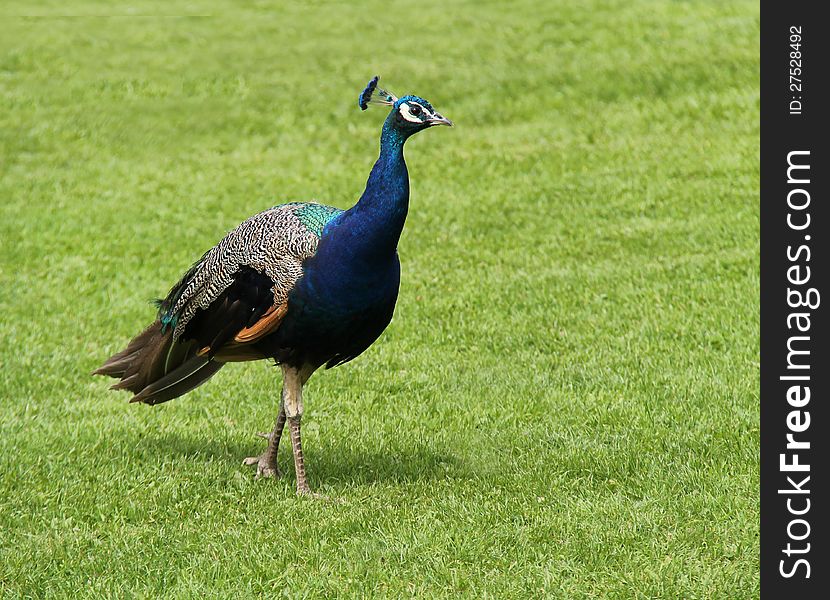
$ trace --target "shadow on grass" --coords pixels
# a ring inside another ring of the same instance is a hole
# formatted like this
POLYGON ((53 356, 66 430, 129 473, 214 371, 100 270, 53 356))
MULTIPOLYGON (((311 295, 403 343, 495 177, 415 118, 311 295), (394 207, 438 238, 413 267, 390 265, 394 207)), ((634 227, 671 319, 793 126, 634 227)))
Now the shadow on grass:
MULTIPOLYGON (((304 444, 305 465, 311 477, 327 484, 409 483, 447 479, 469 479, 472 475, 458 456, 439 453, 421 444, 380 449, 335 443, 315 447, 304 444)), ((156 463, 171 460, 225 462, 232 467, 247 470, 241 463, 244 458, 264 451, 265 442, 245 441, 225 438, 216 440, 173 432, 145 435, 125 451, 133 462, 156 463)), ((290 443, 286 434, 282 441, 278 460, 281 470, 293 479, 294 471, 290 443)))

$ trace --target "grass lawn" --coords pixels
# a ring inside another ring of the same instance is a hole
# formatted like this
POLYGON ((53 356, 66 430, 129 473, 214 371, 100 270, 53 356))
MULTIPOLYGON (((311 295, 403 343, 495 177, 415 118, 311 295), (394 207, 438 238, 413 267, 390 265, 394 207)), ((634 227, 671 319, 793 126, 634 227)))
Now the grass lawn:
POLYGON ((444 2, 286 4, 134 1, 128 7, 100 2, 3 2, 0 62, 0 595, 8 597, 370 597, 750 598, 758 595, 759 14, 754 2, 462 2, 449 9, 444 2), (305 394, 304 443, 311 486, 342 503, 297 499, 288 444, 280 453, 283 481, 256 481, 241 460, 264 447, 254 433, 271 427, 278 403, 279 371, 264 362, 229 366, 201 389, 160 407, 135 406, 88 373, 154 318, 148 300, 163 294, 191 263, 245 217, 280 202, 313 199, 346 208, 356 201, 375 158, 383 110, 358 111, 356 95, 376 72, 393 92, 422 94, 457 125, 420 134, 406 146, 412 185, 410 214, 400 247, 404 279, 395 318, 383 337, 357 361, 313 377, 305 394))

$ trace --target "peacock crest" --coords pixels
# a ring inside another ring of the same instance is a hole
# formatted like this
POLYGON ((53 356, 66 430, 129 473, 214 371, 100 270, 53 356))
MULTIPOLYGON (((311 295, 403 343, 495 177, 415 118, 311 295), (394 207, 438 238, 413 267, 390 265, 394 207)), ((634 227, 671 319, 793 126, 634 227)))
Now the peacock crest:
POLYGON ((375 76, 367 85, 359 97, 359 105, 362 110, 366 110, 369 104, 375 104, 379 105, 392 106, 398 99, 395 95, 383 89, 377 87, 379 76, 375 76))

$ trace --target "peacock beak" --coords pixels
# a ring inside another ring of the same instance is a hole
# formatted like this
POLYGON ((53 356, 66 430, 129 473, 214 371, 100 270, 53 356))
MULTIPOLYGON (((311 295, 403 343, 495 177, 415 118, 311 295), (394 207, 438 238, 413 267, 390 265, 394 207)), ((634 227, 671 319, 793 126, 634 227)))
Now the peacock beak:
POLYGON ((435 113, 432 117, 428 119, 429 126, 444 125, 449 126, 453 126, 453 122, 450 120, 437 113, 435 113))

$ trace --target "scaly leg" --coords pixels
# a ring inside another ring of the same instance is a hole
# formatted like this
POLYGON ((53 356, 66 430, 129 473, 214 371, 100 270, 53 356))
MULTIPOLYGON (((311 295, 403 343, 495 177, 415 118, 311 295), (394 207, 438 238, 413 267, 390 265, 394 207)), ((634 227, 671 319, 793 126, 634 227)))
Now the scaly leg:
POLYGON ((311 492, 307 481, 301 441, 300 425, 303 412, 302 386, 311 374, 310 370, 306 369, 300 370, 289 367, 283 366, 284 379, 283 394, 283 400, 286 415, 289 426, 295 465, 297 485, 297 494, 318 497, 318 495, 311 492))
POLYGON ((298 417, 289 419, 289 425, 294 459, 297 484, 297 495, 313 495, 308 485, 304 464, 303 452, 301 443, 300 424, 301 419, 298 417))
POLYGON ((256 478, 279 478, 281 474, 278 468, 277 461, 278 450, 282 433, 286 420, 286 416, 284 402, 281 401, 279 413, 273 430, 270 434, 264 433, 257 434, 261 437, 268 439, 268 444, 265 451, 260 455, 244 459, 243 464, 250 466, 256 465, 257 469, 256 478))

